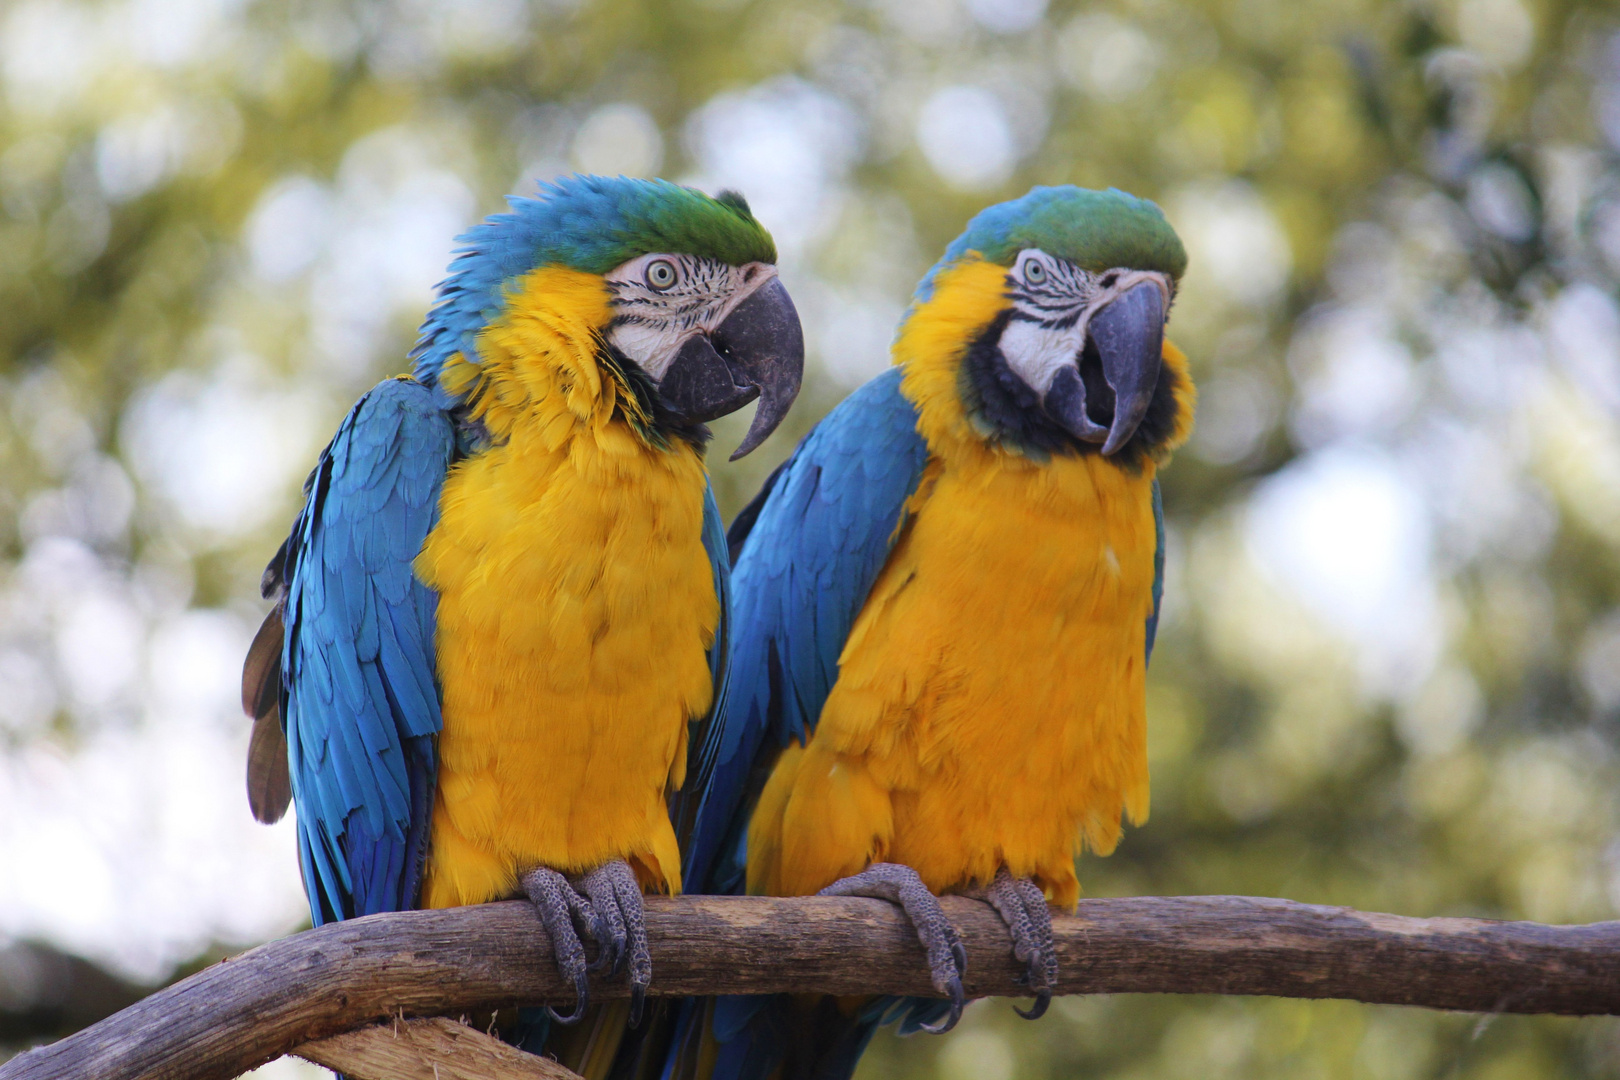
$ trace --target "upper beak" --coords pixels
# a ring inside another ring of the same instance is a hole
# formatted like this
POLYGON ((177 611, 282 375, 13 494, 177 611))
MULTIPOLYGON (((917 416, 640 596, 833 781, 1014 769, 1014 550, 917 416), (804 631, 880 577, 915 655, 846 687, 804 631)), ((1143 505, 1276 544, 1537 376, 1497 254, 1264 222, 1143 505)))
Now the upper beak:
POLYGON ((779 425, 795 399, 802 381, 804 354, 802 327, 791 299, 779 279, 774 278, 744 299, 710 335, 697 334, 685 343, 660 382, 660 392, 670 407, 686 420, 700 424, 735 411, 757 398, 761 399, 748 432, 730 459, 735 460, 754 450, 779 425))
POLYGON ((1087 414, 1087 383, 1080 368, 1081 359, 1059 371, 1042 402, 1049 415, 1082 441, 1102 443, 1102 455, 1114 455, 1134 435, 1153 398, 1162 362, 1164 315, 1164 296, 1156 282, 1142 281, 1111 301, 1089 320, 1087 352, 1095 346, 1105 386, 1091 385, 1092 396, 1113 398, 1112 420, 1106 429, 1087 414))

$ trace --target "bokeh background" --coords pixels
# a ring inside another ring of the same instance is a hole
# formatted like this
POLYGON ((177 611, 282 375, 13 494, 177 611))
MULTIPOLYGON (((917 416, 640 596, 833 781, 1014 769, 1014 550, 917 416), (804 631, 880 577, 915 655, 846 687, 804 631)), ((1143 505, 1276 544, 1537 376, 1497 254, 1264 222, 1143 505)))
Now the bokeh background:
MULTIPOLYGON (((812 351, 806 390, 787 428, 741 465, 712 462, 728 515, 823 411, 886 364, 887 341, 914 282, 976 209, 1045 182, 1122 187, 1161 202, 1193 259, 1171 322, 1203 389, 1197 434, 1165 475, 1169 560, 1166 614, 1148 690, 1155 812, 1112 856, 1081 865, 1089 895, 1246 892, 1404 913, 1583 921, 1613 918, 1620 901, 1620 305, 1620 10, 1584 0, 463 0, 15 0, 0 12, 0 1055, 65 1031, 199 963, 298 928, 305 918, 290 829, 252 823, 241 783, 248 726, 236 706, 240 660, 263 609, 255 583, 296 508, 301 478, 353 399, 380 377, 398 372, 459 231, 536 182, 576 169, 740 188, 776 236, 812 351)), ((1345 1003, 1123 996, 1065 1000, 1037 1025, 985 1002, 948 1038, 879 1039, 862 1078, 1620 1077, 1620 1030, 1613 1021, 1467 1017, 1345 1003)), ((717 447, 736 445, 743 421, 722 423, 717 447)))

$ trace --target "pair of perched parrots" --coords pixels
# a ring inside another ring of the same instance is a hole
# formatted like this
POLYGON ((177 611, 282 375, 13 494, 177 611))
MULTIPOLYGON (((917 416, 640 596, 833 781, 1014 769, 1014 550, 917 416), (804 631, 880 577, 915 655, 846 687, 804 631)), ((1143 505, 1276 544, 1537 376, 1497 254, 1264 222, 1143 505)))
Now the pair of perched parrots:
POLYGON ((579 998, 571 1015, 525 1009, 512 1037, 592 1077, 847 1077, 881 1021, 945 1031, 961 1015, 963 952, 935 897, 948 891, 985 897, 1005 919, 1040 1014, 1057 971, 1047 904, 1073 908, 1079 851, 1113 849, 1123 813, 1140 822, 1149 809, 1143 687, 1162 591, 1164 539, 1156 469, 1190 431, 1194 398, 1185 360, 1162 333, 1186 255, 1157 206, 1121 192, 1047 186, 978 214, 921 283, 895 337, 893 365, 822 419, 725 531, 705 472, 706 421, 760 401, 737 457, 756 447, 786 415, 802 380, 803 336, 768 234, 738 194, 708 195, 663 181, 578 176, 556 181, 468 232, 421 332, 412 374, 383 382, 356 403, 305 484, 305 505, 262 583, 274 606, 246 658, 243 703, 255 720, 247 772, 253 813, 272 822, 296 801, 300 866, 316 924, 384 911, 529 897, 579 998), (643 1004, 651 973, 641 896, 685 892, 879 896, 903 905, 926 949, 938 999, 736 998, 643 1004), (632 1000, 587 1008, 587 940, 599 965, 628 968, 632 1000))

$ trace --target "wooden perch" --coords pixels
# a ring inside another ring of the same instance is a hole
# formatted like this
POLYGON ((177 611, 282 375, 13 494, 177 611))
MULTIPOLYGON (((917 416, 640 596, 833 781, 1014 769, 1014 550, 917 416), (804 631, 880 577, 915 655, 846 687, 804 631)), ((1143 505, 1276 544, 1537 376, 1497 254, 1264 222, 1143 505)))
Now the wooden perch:
MULTIPOLYGON (((1583 1015, 1620 1013, 1620 921, 1570 927, 1463 919, 1420 919, 1246 897, 1087 899, 1074 916, 1053 918, 1061 961, 1059 994, 1157 992, 1333 998, 1473 1011, 1583 1015)), ((0 1064, 0 1080, 96 1079, 224 1080, 308 1043, 389 1018, 461 1014, 519 1003, 572 1002, 553 965, 551 949, 529 904, 509 902, 475 907, 381 915, 335 924, 270 943, 196 974, 68 1038, 0 1064)), ((646 900, 656 995, 729 993, 932 994, 921 951, 897 908, 873 899, 689 897, 646 900)), ((950 896, 943 902, 967 949, 969 996, 1019 996, 1008 936, 994 911, 978 902, 950 896)), ((598 999, 627 993, 620 979, 592 982, 598 999)))
POLYGON ((434 1016, 365 1027, 301 1045, 295 1052, 299 1056, 347 1076, 352 1080, 560 1080, 580 1080, 578 1074, 549 1059, 528 1054, 471 1027, 445 1018, 434 1016))

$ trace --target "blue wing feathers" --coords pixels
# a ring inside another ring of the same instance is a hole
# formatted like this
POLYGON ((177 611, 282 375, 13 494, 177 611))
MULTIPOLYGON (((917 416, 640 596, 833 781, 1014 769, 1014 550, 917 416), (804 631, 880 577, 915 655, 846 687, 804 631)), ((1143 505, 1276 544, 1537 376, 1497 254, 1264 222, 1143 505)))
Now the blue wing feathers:
MULTIPOLYGON (((913 406, 900 392, 901 372, 895 368, 856 391, 817 426, 733 525, 733 609, 728 693, 715 738, 717 758, 688 857, 690 888, 718 892, 742 892, 745 876, 747 820, 775 756, 792 739, 804 740, 812 731, 834 683, 845 642, 902 528, 906 506, 920 483, 928 458, 913 406)), ((719 1052, 713 1076, 727 1080, 759 1080, 780 1065, 792 1020, 787 1002, 773 998, 720 998, 710 1014, 719 1052)), ((818 1061, 833 1075, 847 1075, 881 1020, 899 1015, 908 1026, 929 1018, 943 1003, 882 998, 863 1010, 818 1061)), ((681 1034, 703 1011, 690 1008, 682 1012, 681 1034)))
POLYGON ((729 539, 737 553, 732 573, 729 688, 712 737, 713 760, 687 859, 688 888, 697 891, 737 890, 742 876, 743 815, 757 796, 759 754, 776 752, 791 738, 803 739, 812 728, 834 680, 844 641, 887 555, 907 500, 917 487, 928 452, 916 429, 915 408, 900 394, 897 368, 871 380, 823 419, 768 482, 766 492, 740 515, 729 539))
POLYGON ((434 738, 441 724, 434 672, 433 631, 436 596, 414 577, 412 562, 436 519, 438 496, 456 445, 453 424, 426 387, 392 379, 371 390, 350 412, 312 475, 305 508, 295 524, 286 560, 289 570, 287 635, 283 655, 284 706, 298 818, 301 863, 315 923, 414 905, 436 768, 434 738))
POLYGON ((721 710, 726 688, 729 663, 729 643, 731 598, 729 553, 726 533, 712 484, 706 484, 703 525, 703 543, 710 560, 712 578, 719 606, 719 620, 709 657, 714 694, 712 712, 716 714, 721 710))

